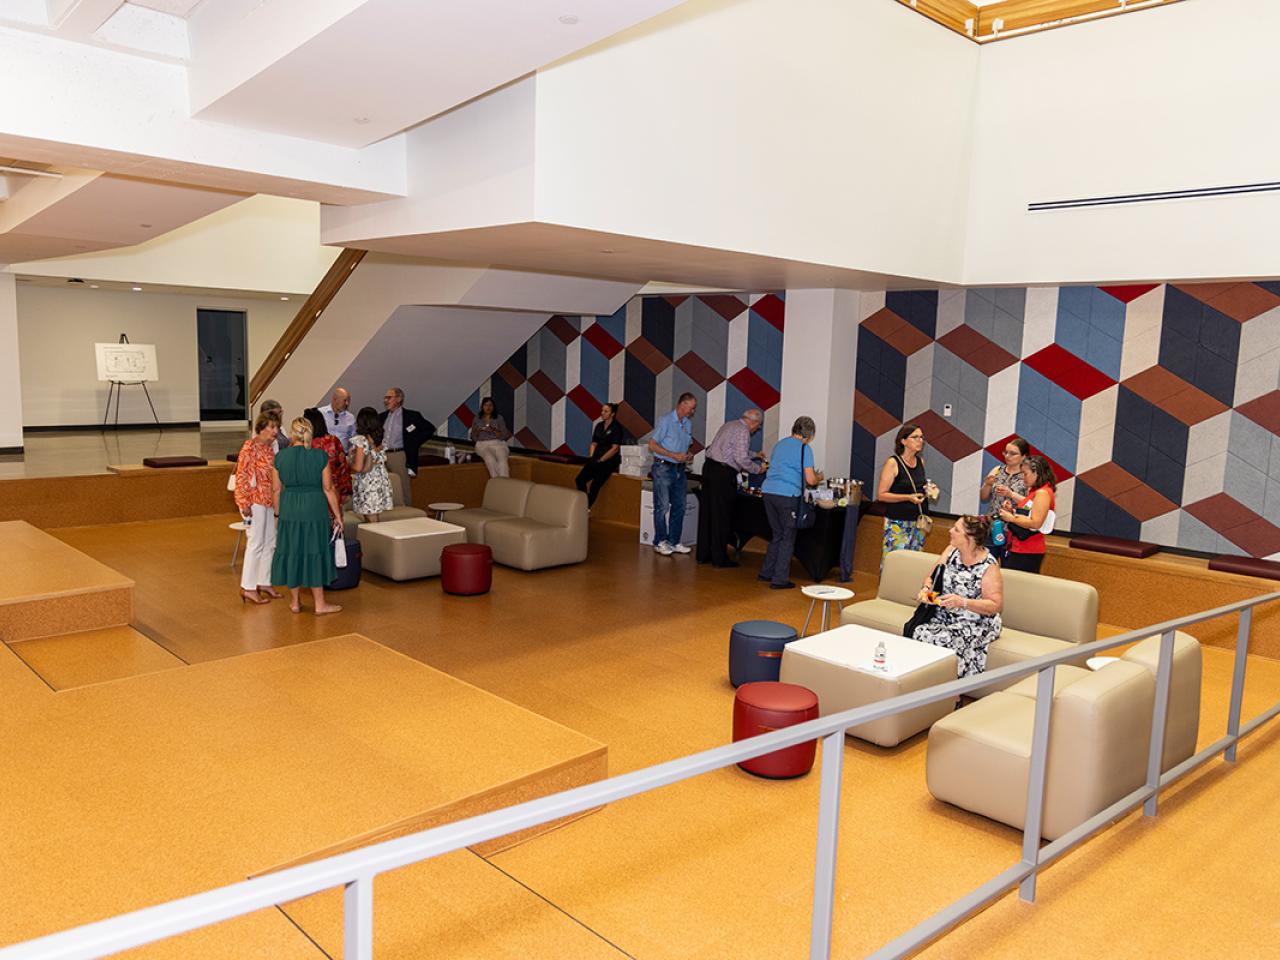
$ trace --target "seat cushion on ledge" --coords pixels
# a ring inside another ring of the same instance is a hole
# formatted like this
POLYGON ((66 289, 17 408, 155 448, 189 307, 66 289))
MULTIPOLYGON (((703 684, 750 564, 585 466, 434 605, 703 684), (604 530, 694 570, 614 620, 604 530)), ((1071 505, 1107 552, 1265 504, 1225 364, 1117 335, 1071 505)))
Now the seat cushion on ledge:
POLYGON ((143 465, 152 468, 163 468, 207 466, 208 462, 206 459, 194 456, 167 456, 163 457, 152 457, 144 458, 143 465))
POLYGON ((1133 558, 1146 558, 1158 552, 1159 548, 1157 544, 1121 538, 1097 535, 1084 535, 1070 538, 1069 546, 1073 548, 1105 553, 1133 558))
POLYGON ((1224 555, 1211 559, 1208 565, 1209 570, 1277 580, 1280 580, 1280 563, 1256 558, 1224 555))

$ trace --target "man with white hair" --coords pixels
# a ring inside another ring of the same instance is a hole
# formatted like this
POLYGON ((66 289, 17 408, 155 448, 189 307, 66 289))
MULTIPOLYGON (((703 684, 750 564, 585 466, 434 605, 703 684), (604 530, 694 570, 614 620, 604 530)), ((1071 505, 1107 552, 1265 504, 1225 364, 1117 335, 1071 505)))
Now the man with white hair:
POLYGON ((339 386, 334 389, 331 398, 331 404, 317 408, 324 420, 328 433, 338 438, 342 444, 344 452, 348 451, 351 439, 354 435, 356 423, 354 414, 349 411, 350 395, 347 390, 339 386))
POLYGON ((763 470, 759 455, 750 451, 750 437, 762 426, 763 414, 759 409, 749 408, 737 419, 724 423, 707 448, 702 475, 702 494, 699 512, 699 532, 697 548, 698 563, 709 562, 717 568, 738 567, 738 562, 728 559, 727 546, 732 531, 731 522, 738 472, 757 474, 763 470))

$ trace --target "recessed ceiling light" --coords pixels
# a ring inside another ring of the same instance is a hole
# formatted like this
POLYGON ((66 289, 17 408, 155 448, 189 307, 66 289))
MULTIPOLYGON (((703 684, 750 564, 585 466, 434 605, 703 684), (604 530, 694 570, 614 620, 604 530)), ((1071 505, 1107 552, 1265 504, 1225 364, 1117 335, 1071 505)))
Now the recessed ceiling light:
POLYGON ((288 301, 290 298, 286 296, 281 296, 279 299, 282 301, 288 301))
POLYGON ((93 289, 98 289, 100 285, 94 284, 90 284, 90 288, 93 289))
POLYGON ((354 122, 359 125, 367 125, 370 121, 370 117, 354 117, 354 122))
POLYGON ((135 292, 140 292, 143 288, 139 286, 133 286, 132 289, 135 292))
POLYGON ((558 19, 560 23, 567 25, 576 25, 579 21, 579 17, 571 14, 567 14, 565 15, 561 15, 558 19))

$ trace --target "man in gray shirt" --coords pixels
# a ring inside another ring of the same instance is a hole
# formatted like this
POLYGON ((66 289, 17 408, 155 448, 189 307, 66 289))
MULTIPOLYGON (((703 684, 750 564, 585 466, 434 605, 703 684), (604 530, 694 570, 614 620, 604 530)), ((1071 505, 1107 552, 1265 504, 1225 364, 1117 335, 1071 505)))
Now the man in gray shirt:
POLYGON ((436 430, 435 426, 419 412, 404 407, 404 391, 398 387, 390 387, 383 397, 386 410, 380 417, 384 432, 383 446, 387 453, 387 470, 400 476, 406 505, 413 505, 411 478, 416 476, 420 447, 432 437, 436 430))
POLYGON ((710 562, 714 567, 738 567, 738 563, 728 558, 727 547, 731 534, 731 525, 737 475, 741 472, 756 474, 762 471, 759 455, 750 451, 750 437, 762 426, 763 414, 759 409, 749 408, 737 419, 723 424, 707 448, 702 477, 697 558, 698 563, 710 562))

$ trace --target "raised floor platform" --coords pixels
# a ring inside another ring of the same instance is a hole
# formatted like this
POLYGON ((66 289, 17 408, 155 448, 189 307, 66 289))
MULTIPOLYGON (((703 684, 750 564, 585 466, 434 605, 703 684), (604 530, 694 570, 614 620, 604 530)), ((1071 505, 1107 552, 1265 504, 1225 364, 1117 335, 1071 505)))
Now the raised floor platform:
MULTIPOLYGON (((37 684, 12 649, 0 649, 0 699, 6 707, 0 751, 5 787, 0 793, 0 855, 10 887, 0 919, 0 946, 239 880, 270 870, 590 782, 606 775, 605 745, 358 635, 348 635, 55 692, 37 684)), ((145 950, 146 957, 318 956, 303 934, 268 913, 145 950)), ((522 836, 498 839, 479 853, 491 853, 527 839, 522 836)), ((398 909, 418 911, 416 901, 398 909)))

